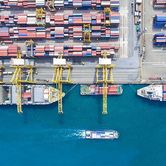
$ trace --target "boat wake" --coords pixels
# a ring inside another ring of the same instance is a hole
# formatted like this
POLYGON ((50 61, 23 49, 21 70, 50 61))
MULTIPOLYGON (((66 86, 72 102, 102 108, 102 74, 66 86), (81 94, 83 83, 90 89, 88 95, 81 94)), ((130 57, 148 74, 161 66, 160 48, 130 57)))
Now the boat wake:
POLYGON ((49 135, 49 137, 55 139, 68 140, 83 139, 85 138, 85 130, 69 129, 53 129, 45 131, 48 133, 45 135, 49 135))

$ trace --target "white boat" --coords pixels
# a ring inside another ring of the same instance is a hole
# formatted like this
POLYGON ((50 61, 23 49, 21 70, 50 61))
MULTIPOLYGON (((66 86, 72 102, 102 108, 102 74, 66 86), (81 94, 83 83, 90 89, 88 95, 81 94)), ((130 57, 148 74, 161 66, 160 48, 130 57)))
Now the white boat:
POLYGON ((162 101, 166 101, 166 85, 151 85, 147 86, 137 90, 137 95, 150 100, 162 101))
POLYGON ((119 133, 117 131, 113 130, 108 130, 104 131, 106 130, 101 131, 97 131, 85 130, 85 139, 113 139, 111 140, 116 139, 120 138, 119 137, 119 133))

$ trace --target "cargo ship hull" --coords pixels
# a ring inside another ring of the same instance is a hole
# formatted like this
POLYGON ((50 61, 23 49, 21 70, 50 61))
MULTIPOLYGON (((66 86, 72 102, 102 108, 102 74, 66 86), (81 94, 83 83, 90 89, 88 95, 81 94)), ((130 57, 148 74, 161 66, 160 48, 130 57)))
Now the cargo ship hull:
POLYGON ((117 139, 119 138, 119 133, 118 132, 114 130, 100 131, 94 131, 86 130, 85 133, 85 139, 97 139, 108 140, 112 139, 110 140, 117 139))
MULTIPOLYGON (((81 85, 80 88, 80 94, 83 95, 102 95, 103 93, 103 87, 99 85, 81 85)), ((109 85, 107 89, 107 95, 121 95, 123 92, 122 86, 120 85, 109 85)))
MULTIPOLYGON (((58 101, 58 93, 59 91, 55 88, 51 86, 45 85, 22 85, 22 96, 21 101, 22 99, 22 105, 45 105, 53 103, 57 101, 58 101)), ((17 89, 15 85, 1 85, 0 88, 0 105, 15 105, 17 102, 17 89)), ((63 93, 62 96, 63 98, 65 95, 65 93, 63 93)))
POLYGON ((166 85, 151 85, 147 86, 143 88, 137 90, 137 95, 144 98, 151 100, 158 101, 166 101, 166 85))

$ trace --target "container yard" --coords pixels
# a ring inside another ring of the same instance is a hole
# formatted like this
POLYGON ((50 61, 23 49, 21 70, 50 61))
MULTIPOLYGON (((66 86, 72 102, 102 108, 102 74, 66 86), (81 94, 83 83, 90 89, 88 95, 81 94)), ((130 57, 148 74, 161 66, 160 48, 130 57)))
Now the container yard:
POLYGON ((88 84, 97 86, 95 95, 99 94, 103 96, 103 114, 107 114, 107 95, 117 95, 122 94, 121 84, 132 83, 141 83, 140 63, 142 26, 142 1, 138 0, 130 2, 129 0, 74 0, 70 1, 42 0, 6 0, 0 2, 0 42, 1 76, 1 83, 4 84, 16 86, 17 92, 17 100, 18 112, 22 112, 22 106, 23 102, 21 101, 24 91, 22 86, 28 84, 35 84, 44 85, 42 84, 56 85, 58 100, 58 112, 63 114, 62 100, 63 84, 88 84))
POLYGON ((143 14, 143 24, 144 32, 142 36, 143 44, 142 65, 141 63, 142 69, 142 82, 156 83, 157 81, 160 85, 160 83, 164 83, 166 79, 165 71, 166 61, 165 41, 166 27, 166 16, 165 12, 166 6, 166 1, 164 0, 157 0, 151 1, 147 0, 149 1, 144 1, 144 5, 143 11, 147 14, 143 14))

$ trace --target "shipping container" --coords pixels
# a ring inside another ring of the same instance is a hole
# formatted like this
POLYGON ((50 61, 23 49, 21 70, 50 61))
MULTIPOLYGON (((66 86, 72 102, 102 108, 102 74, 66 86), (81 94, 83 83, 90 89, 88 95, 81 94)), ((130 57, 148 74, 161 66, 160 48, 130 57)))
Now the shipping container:
POLYGON ((154 8, 157 8, 166 9, 166 0, 153 0, 153 4, 154 8))
POLYGON ((153 21, 155 29, 156 28, 166 28, 166 15, 164 14, 162 15, 157 15, 155 16, 153 21))
POLYGON ((159 34, 155 34, 153 38, 153 42, 154 46, 161 47, 166 47, 166 34, 162 33, 157 33, 159 34))
MULTIPOLYGON (((117 11, 119 10, 119 6, 120 4, 119 0, 54 0, 54 7, 57 8, 79 8, 86 9, 93 8, 102 9, 106 7, 108 7, 112 9, 113 10, 117 11)), ((5 0, 2 2, 0 2, 0 8, 11 8, 15 7, 30 8, 43 7, 47 7, 49 2, 48 2, 44 0, 5 0)))

